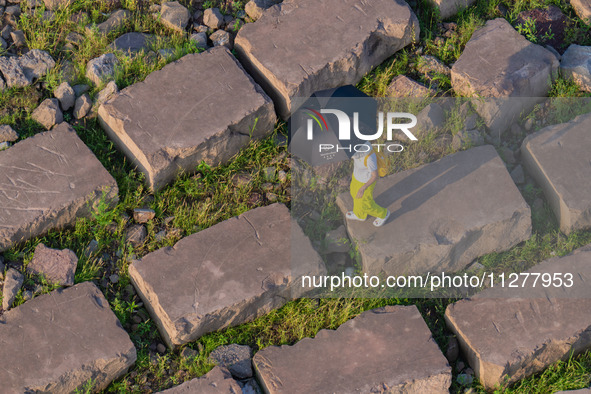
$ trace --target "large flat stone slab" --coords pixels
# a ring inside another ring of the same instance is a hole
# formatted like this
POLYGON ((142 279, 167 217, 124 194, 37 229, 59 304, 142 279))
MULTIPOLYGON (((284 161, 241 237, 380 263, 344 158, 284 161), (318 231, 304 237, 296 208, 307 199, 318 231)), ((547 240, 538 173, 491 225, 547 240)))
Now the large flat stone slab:
POLYGON ((193 379, 180 385, 161 392, 164 394, 191 394, 195 393, 204 394, 241 394, 242 390, 240 386, 232 377, 229 371, 225 368, 216 366, 212 370, 202 377, 193 379))
POLYGON ((591 227, 591 161, 591 114, 586 114, 578 117, 567 123, 549 126, 536 133, 530 135, 524 140, 521 150, 523 160, 528 171, 542 188, 560 225, 560 229, 566 234, 574 231, 591 227))
MULTIPOLYGON (((364 271, 368 273, 385 273, 393 275, 461 270, 475 258, 488 253, 505 250, 529 238, 531 234, 531 220, 530 209, 513 182, 502 161, 492 146, 482 146, 448 156, 429 164, 379 179, 374 192, 376 202, 390 210, 391 216, 382 227, 376 228, 372 223, 373 219, 362 222, 347 220, 346 225, 349 234, 361 254, 364 271)), ((337 196, 337 204, 343 213, 352 210, 353 202, 349 192, 337 196)))
POLYGON ((109 136, 146 176, 146 182, 153 189, 159 189, 172 180, 181 172, 193 172, 202 160, 211 165, 217 165, 228 160, 252 139, 261 138, 273 131, 276 118, 272 101, 250 77, 226 48, 214 48, 206 52, 188 55, 156 72, 149 75, 145 80, 124 89, 101 106, 98 113, 101 124, 109 136))
POLYGON ((389 306, 365 312, 340 326, 337 330, 321 330, 314 339, 306 338, 292 346, 268 347, 255 354, 253 361, 259 381, 267 393, 373 393, 379 392, 406 393, 447 393, 451 384, 451 369, 429 331, 416 306, 389 306))
POLYGON ((476 108, 491 131, 496 134, 502 133, 521 112, 531 109, 538 100, 529 98, 545 97, 549 92, 552 80, 557 74, 559 62, 553 53, 539 45, 533 44, 522 36, 503 17, 486 22, 485 26, 473 33, 462 54, 452 68, 451 75, 452 86, 456 93, 469 97, 496 98, 523 98, 519 100, 475 100, 476 108))
POLYGON ((6 250, 16 243, 41 235, 52 229, 61 228, 73 224, 78 217, 91 217, 91 208, 102 198, 107 202, 115 203, 118 199, 118 189, 115 181, 67 123, 62 123, 49 132, 41 133, 17 143, 12 147, 0 153, 0 251, 6 250))
POLYGON ((158 250, 133 263, 129 269, 132 281, 156 322, 165 341, 171 347, 190 342, 207 333, 246 322, 279 307, 296 295, 292 291, 300 275, 324 273, 323 263, 297 224, 292 224, 289 211, 282 203, 273 205, 252 210, 183 239, 174 246, 158 250), (291 249, 297 245, 299 263, 292 265, 291 249))
POLYGON ((94 391, 102 390, 112 381, 122 375, 135 363, 136 357, 135 347, 110 308, 108 302, 98 288, 89 281, 64 290, 57 290, 45 295, 40 296, 0 316, 0 380, 2 384, 2 392, 6 394, 32 392, 70 393, 82 388, 92 378, 94 391))
POLYGON ((285 120, 293 112, 292 101, 295 97, 308 97, 316 91, 356 83, 374 67, 419 37, 419 26, 417 18, 407 4, 400 0, 323 0, 287 0, 263 12, 263 16, 254 23, 245 25, 239 32, 235 41, 235 47, 243 64, 274 100, 278 112, 285 120))
POLYGON ((565 273, 573 274, 573 286, 569 288, 544 287, 542 277, 533 288, 534 276, 523 285, 524 275, 514 285, 520 286, 510 288, 508 279, 503 289, 497 277, 496 287, 486 290, 473 297, 448 306, 445 316, 449 328, 457 334, 462 349, 480 382, 489 388, 499 385, 510 384, 540 371, 561 359, 568 359, 572 353, 577 354, 591 347, 591 314, 582 312, 591 310, 591 263, 591 248, 587 246, 566 257, 550 259, 531 268, 527 273, 539 273, 549 275, 552 281, 558 283, 555 274, 559 274, 562 281, 565 273))

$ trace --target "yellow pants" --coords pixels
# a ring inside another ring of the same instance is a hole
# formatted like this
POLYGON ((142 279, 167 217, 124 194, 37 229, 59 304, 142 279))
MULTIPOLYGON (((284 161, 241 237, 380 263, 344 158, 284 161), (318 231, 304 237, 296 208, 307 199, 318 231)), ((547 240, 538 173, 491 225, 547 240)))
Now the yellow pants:
POLYGON ((359 218, 363 220, 367 218, 368 215, 382 219, 386 217, 387 209, 378 205, 373 198, 373 191, 376 184, 375 182, 365 190, 362 198, 358 199, 357 194, 360 189, 364 184, 352 177, 350 188, 350 192, 354 202, 353 213, 359 218))

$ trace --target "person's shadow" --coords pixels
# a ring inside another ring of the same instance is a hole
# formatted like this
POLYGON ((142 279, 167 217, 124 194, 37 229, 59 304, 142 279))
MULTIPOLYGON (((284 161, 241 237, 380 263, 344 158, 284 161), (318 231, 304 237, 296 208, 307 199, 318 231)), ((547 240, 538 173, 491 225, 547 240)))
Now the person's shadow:
MULTIPOLYGON (((400 208, 393 212, 385 225, 394 221, 401 216, 418 208, 445 188, 464 178, 498 156, 493 146, 487 145, 459 153, 463 157, 458 165, 456 155, 447 156, 437 162, 431 163, 420 168, 394 184, 378 184, 374 190, 376 204, 387 208, 404 197, 400 208)), ((465 198, 470 196, 458 195, 457 198, 465 198)))

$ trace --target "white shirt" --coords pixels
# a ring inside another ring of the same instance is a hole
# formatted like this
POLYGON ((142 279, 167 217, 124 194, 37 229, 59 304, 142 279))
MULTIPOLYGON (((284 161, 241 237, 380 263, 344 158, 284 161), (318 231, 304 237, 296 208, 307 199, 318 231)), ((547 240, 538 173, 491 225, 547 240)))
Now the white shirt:
POLYGON ((376 154, 372 151, 370 156, 367 159, 367 167, 365 164, 365 160, 369 153, 367 152, 358 152, 353 155, 354 165, 353 175, 356 180, 363 183, 367 183, 370 179, 372 175, 372 173, 378 170, 377 158, 376 154))

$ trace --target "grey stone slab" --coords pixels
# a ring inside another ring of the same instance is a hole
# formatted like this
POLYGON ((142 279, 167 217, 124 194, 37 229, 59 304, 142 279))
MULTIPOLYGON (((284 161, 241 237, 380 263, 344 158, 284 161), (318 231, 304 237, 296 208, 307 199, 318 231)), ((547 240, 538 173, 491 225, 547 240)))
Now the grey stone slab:
POLYGON ((273 205, 252 210, 183 239, 174 246, 158 250, 131 264, 129 269, 131 280, 148 308, 167 344, 172 347, 193 341, 206 333, 247 322, 272 310, 280 307, 297 293, 297 281, 301 275, 323 273, 324 269, 322 262, 297 224, 292 225, 289 210, 282 204, 273 205), (299 252, 297 257, 303 260, 292 273, 291 249, 297 243, 299 252))
POLYGON ((217 165, 228 160, 250 141, 265 136, 273 131, 276 118, 271 100, 245 72, 237 61, 226 48, 218 47, 199 54, 190 54, 150 75, 144 81, 126 88, 103 104, 98 111, 100 121, 109 136, 146 176, 146 182, 152 189, 159 189, 171 181, 181 172, 193 172, 202 160, 211 165, 217 165))
POLYGON ((161 392, 164 394, 191 394, 195 393, 204 394, 242 394, 242 390, 239 385, 232 377, 226 368, 216 366, 212 370, 202 377, 194 379, 181 385, 172 388, 161 392))
POLYGON ((41 133, 17 143, 10 149, 0 152, 0 251, 6 250, 16 243, 41 235, 52 229, 59 229, 73 224, 78 217, 91 217, 91 210, 104 194, 105 201, 115 203, 118 199, 118 189, 115 181, 67 123, 62 123, 49 132, 41 133))
POLYGON ((580 46, 572 43, 563 55, 560 66, 561 73, 565 79, 572 79, 583 91, 591 92, 591 46, 580 46))
MULTIPOLYGON (((417 168, 397 173, 378 180, 374 192, 375 201, 380 205, 388 208, 391 214, 387 222, 380 228, 373 227, 372 220, 361 222, 347 220, 346 225, 351 239, 357 246, 362 258, 363 270, 368 273, 384 272, 390 275, 425 273, 429 271, 459 271, 477 257, 488 253, 503 251, 529 238, 531 234, 531 220, 530 209, 512 180, 503 162, 493 147, 488 145, 453 154, 437 161, 417 168)), ((337 204, 343 213, 352 210, 353 202, 349 192, 337 196, 337 204)))
POLYGON ((573 287, 544 287, 542 276, 534 286, 534 275, 523 285, 524 275, 511 287, 506 275, 505 287, 501 287, 498 276, 494 286, 469 299, 461 300, 447 307, 445 318, 448 326, 458 337, 462 351, 482 384, 488 388, 510 384, 543 370, 560 359, 564 360, 591 348, 591 315, 581 312, 591 310, 591 288, 589 284, 591 276, 591 247, 586 246, 565 257, 556 257, 538 264, 525 273, 548 275, 553 282, 559 283, 555 275, 563 279, 566 272, 573 275, 573 287))
POLYGON ((521 35, 503 18, 487 21, 485 26, 474 33, 457 62, 453 65, 451 76, 452 86, 456 93, 470 97, 496 98, 515 97, 524 98, 520 100, 475 100, 474 104, 490 130, 496 135, 505 131, 515 117, 532 108, 538 100, 530 99, 547 96, 553 79, 557 74, 559 62, 552 52, 527 40, 521 35))
POLYGON ((591 172, 591 136, 589 132, 591 125, 591 114, 582 115, 567 123, 547 127, 527 137, 524 141, 521 148, 522 158, 527 170, 542 188, 547 199, 560 224, 560 229, 567 234, 573 231, 591 227, 591 172))
POLYGON ((343 324, 336 330, 321 330, 314 339, 306 338, 292 346, 268 347, 255 354, 253 362, 259 382, 267 393, 373 393, 378 392, 399 393, 447 393, 451 384, 451 368, 432 337, 431 333, 415 306, 388 306, 365 312, 343 324))
POLYGON ((316 0, 287 0, 266 10, 256 22, 247 24, 240 29, 235 41, 235 48, 245 67, 255 78, 274 100, 278 112, 285 120, 293 110, 291 101, 297 97, 307 98, 316 91, 356 83, 374 67, 419 37, 419 25, 416 16, 407 4, 400 0, 327 0, 320 2, 316 0))
POLYGON ((98 288, 89 281, 64 290, 57 290, 45 295, 40 296, 0 316, 0 380, 2 384, 2 392, 7 394, 33 392, 70 393, 82 388, 91 378, 94 384, 93 389, 99 391, 126 372, 136 359, 136 349, 109 306, 108 302, 98 288))
POLYGON ((591 0, 570 0, 570 4, 574 9, 577 15, 587 24, 591 24, 591 0))

